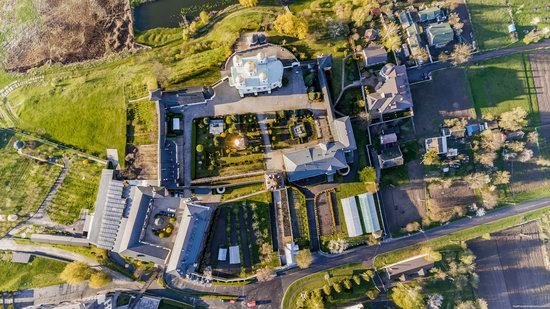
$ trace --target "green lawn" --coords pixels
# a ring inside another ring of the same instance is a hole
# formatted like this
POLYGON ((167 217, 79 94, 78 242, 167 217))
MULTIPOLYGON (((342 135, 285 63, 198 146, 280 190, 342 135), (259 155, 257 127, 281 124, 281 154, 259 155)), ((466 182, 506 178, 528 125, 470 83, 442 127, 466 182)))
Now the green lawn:
POLYGON ((536 96, 533 90, 533 83, 531 70, 527 55, 519 54, 506 56, 497 58, 467 67, 467 76, 475 105, 475 110, 478 117, 489 114, 498 115, 504 112, 511 110, 516 107, 521 107, 529 113, 529 125, 537 125, 540 121, 538 113, 538 105, 536 96))
POLYGON ((0 261, 0 291, 14 291, 49 286, 64 283, 58 276, 63 270, 66 264, 62 262, 54 260, 38 257, 32 257, 30 264, 22 264, 5 261, 0 261))
POLYGON ((71 224, 79 218, 81 209, 88 209, 93 212, 101 171, 105 167, 93 161, 85 162, 80 158, 75 158, 72 163, 67 175, 51 203, 48 207, 48 214, 50 218, 56 222, 63 224, 71 224))
POLYGON ((543 21, 538 25, 539 29, 550 26, 550 11, 544 9, 547 3, 543 0, 469 0, 467 3, 471 16, 474 29, 474 36, 479 48, 482 50, 501 48, 514 43, 511 37, 508 33, 508 26, 513 21, 516 25, 520 42, 517 44, 524 44, 520 41, 524 36, 523 29, 531 30, 533 18, 538 17, 543 21), (511 8, 513 13, 513 19, 510 13, 511 8), (544 18, 549 18, 545 22, 544 18))
POLYGON ((227 187, 225 193, 221 195, 221 200, 224 201, 230 200, 236 198, 250 194, 262 191, 266 189, 265 185, 262 181, 261 183, 244 185, 242 186, 237 186, 227 187))
MULTIPOLYGON (((368 269, 361 265, 363 264, 357 263, 353 264, 348 264, 322 272, 318 272, 295 281, 289 286, 284 295, 282 302, 282 308, 287 308, 289 309, 296 308, 296 299, 302 291, 311 291, 321 289, 327 282, 324 278, 326 274, 329 274, 332 282, 348 278, 355 274, 359 275, 368 269)), ((336 291, 332 291, 333 295, 336 291)))
MULTIPOLYGON (((18 155, 10 144, 8 149, 0 149, 0 214, 6 215, 17 214, 20 220, 36 211, 53 185, 62 168, 55 166, 42 163, 36 163, 34 160, 18 155)), ((9 229, 15 226, 18 222, 11 222, 5 221, 0 223, 0 235, 4 235, 9 229)))

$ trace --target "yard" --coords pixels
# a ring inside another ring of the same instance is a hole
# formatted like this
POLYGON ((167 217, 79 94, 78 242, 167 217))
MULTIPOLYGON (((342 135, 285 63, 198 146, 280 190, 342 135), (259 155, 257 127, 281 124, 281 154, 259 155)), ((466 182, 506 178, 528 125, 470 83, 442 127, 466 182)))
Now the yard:
POLYGON ((529 113, 528 117, 530 126, 535 126, 540 123, 539 112, 536 95, 535 94, 532 74, 528 56, 523 54, 516 54, 497 58, 468 67, 466 72, 475 105, 475 110, 478 117, 490 115, 499 115, 504 112, 509 111, 516 107, 520 107, 529 113))
POLYGON ((282 149, 305 143, 312 142, 317 140, 317 132, 314 117, 311 111, 307 110, 298 110, 294 111, 280 111, 276 113, 275 120, 268 125, 271 131, 271 138, 274 149, 282 149))
POLYGON ((263 154, 263 143, 256 115, 252 114, 244 115, 232 115, 220 118, 212 119, 208 117, 202 118, 194 119, 194 131, 195 169, 194 178, 199 178, 216 176, 235 175, 264 169, 263 154), (213 121, 219 121, 217 129, 213 129, 212 125, 213 121))
POLYGON ((148 100, 139 101, 128 103, 127 108, 127 143, 135 145, 143 145, 156 144, 157 142, 158 120, 156 108, 156 103, 148 100))
MULTIPOLYGON (((14 140, 10 138, 10 141, 4 144, 6 148, 0 149, 0 154, 2 158, 0 161, 0 209, 3 219, 0 223, 0 235, 3 235, 25 217, 33 214, 38 208, 50 190, 62 168, 56 166, 43 163, 35 162, 35 160, 18 155, 12 145, 14 140), (12 214, 20 216, 16 221, 11 222, 7 220, 7 216, 12 214)), ((6 135, 1 134, 3 139, 7 139, 6 135)))
POLYGON ((309 227, 307 213, 305 196, 297 189, 293 187, 288 189, 289 203, 289 207, 291 222, 292 229, 294 238, 294 242, 298 244, 300 248, 309 248, 310 237, 309 232, 309 227))
POLYGON ((66 264, 63 262, 40 257, 33 257, 29 263, 27 264, 14 263, 10 261, 6 261, 5 258, 11 257, 11 252, 2 252, 3 260, 0 260, 0 291, 14 291, 35 288, 37 288, 64 283, 58 276, 63 270, 66 264))
POLYGON ((529 32, 533 27, 533 18, 540 18, 539 29, 550 26, 550 12, 546 7, 545 0, 470 0, 467 3, 474 29, 474 36, 477 42, 479 49, 483 50, 503 48, 515 43, 508 31, 508 25, 512 23, 516 23, 519 41, 525 36, 524 30, 529 32))
POLYGON ((208 250, 203 261, 203 266, 211 266, 216 275, 229 278, 244 277, 254 273, 259 268, 265 266, 275 267, 279 265, 278 255, 273 251, 270 210, 269 209, 272 198, 270 191, 226 204, 217 210, 217 224, 212 228, 207 245, 208 250), (218 249, 239 246, 240 264, 229 264, 229 258, 223 261, 218 261, 218 249))
POLYGON ((93 212, 101 171, 105 167, 93 161, 83 160, 77 156, 72 162, 68 173, 52 201, 48 207, 48 215, 54 221, 63 224, 70 224, 75 222, 80 216, 81 209, 89 209, 90 212, 93 212))

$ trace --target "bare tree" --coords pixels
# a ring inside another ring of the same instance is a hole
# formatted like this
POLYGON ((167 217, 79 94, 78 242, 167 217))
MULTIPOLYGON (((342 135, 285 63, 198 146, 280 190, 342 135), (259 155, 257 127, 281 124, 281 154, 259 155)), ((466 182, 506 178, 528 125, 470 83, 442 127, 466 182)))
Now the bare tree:
POLYGON ((507 171, 498 171, 493 174, 493 184, 497 185, 508 184, 510 181, 510 173, 507 171))
POLYGON ((418 47, 420 48, 417 48, 413 49, 412 54, 413 58, 420 63, 424 63, 428 61, 429 59, 429 55, 428 51, 424 48, 418 47))
POLYGON ((263 282, 268 281, 272 278, 273 274, 273 269, 269 267, 265 266, 267 267, 260 268, 256 273, 256 277, 258 281, 263 282))
POLYGON ((477 172, 466 176, 464 179, 469 185, 471 189, 481 189, 490 183, 490 179, 489 175, 486 174, 481 172, 477 172))
POLYGON ((533 156, 534 153, 533 152, 531 149, 525 149, 520 153, 518 154, 517 160, 521 162, 527 162, 531 160, 533 156))
POLYGON ((451 53, 450 57, 451 59, 451 63, 456 66, 464 63, 470 60, 471 58, 471 54, 472 50, 470 45, 466 44, 458 44, 460 45, 455 45, 454 49, 451 53))
POLYGON ((499 122, 499 126, 504 129, 510 131, 517 131, 523 128, 527 123, 527 112, 520 107, 516 107, 511 111, 505 112, 501 114, 499 122))

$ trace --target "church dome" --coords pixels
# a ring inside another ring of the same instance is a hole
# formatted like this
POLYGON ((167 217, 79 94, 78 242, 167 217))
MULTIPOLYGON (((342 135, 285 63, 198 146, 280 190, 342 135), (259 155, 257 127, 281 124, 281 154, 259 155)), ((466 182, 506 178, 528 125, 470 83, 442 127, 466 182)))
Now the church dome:
POLYGON ((233 62, 234 66, 242 66, 243 62, 242 57, 238 55, 235 55, 233 59, 233 62))
POLYGON ((244 67, 246 72, 247 72, 252 75, 256 73, 256 63, 252 61, 249 61, 245 63, 244 67))
POLYGON ((258 62, 262 63, 265 62, 266 58, 266 56, 264 52, 259 52, 256 57, 258 61, 258 62))
POLYGON ((258 76, 261 82, 267 82, 268 78, 268 76, 266 72, 262 71, 263 72, 260 72, 258 76))

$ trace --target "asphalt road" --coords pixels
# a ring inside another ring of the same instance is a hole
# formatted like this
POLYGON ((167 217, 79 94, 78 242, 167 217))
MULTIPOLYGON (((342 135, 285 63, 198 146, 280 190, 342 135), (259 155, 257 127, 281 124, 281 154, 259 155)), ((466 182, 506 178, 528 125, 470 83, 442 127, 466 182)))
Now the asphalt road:
MULTIPOLYGON (((529 51, 546 48, 550 48, 550 41, 548 38, 547 40, 537 43, 504 49, 490 51, 477 53, 473 55, 471 59, 468 63, 473 63, 481 61, 488 60, 493 58, 516 53, 529 51)), ((427 64, 417 67, 408 69, 407 72, 410 84, 411 83, 419 82, 425 80, 429 73, 442 69, 448 68, 452 66, 452 64, 448 62, 436 62, 438 63, 427 64)))
MULTIPOLYGON (((375 256, 379 254, 384 253, 420 243, 424 241, 447 235, 465 229, 486 224, 503 218, 536 210, 550 205, 550 197, 495 210, 482 217, 465 218, 442 226, 409 236, 393 239, 389 239, 376 246, 360 247, 336 256, 330 256, 317 253, 311 266, 307 269, 295 268, 279 272, 277 277, 267 282, 251 284, 243 287, 220 286, 207 288, 197 286, 196 290, 189 290, 185 292, 213 292, 222 294, 243 296, 247 299, 254 299, 265 302, 264 308, 281 308, 281 303, 285 292, 290 284, 299 279, 311 274, 322 271, 349 263, 363 262, 368 265, 373 265, 375 256)), ((154 285, 148 292, 159 296, 177 299, 184 299, 180 294, 154 285)), ((242 304, 232 305, 222 303, 218 300, 204 300, 211 308, 240 308, 242 304)))

